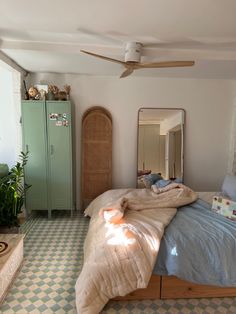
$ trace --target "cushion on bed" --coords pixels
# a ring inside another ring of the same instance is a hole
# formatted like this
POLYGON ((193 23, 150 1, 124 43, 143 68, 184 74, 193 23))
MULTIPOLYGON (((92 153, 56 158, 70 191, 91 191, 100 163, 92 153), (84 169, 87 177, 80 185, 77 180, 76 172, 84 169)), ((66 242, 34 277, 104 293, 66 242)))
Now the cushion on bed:
POLYGON ((224 179, 224 181, 222 187, 222 192, 227 195, 232 199, 230 200, 236 201, 236 176, 230 175, 226 175, 224 179))
POLYGON ((144 183, 145 187, 150 189, 152 185, 156 183, 158 181, 163 179, 164 178, 160 175, 162 174, 156 173, 152 173, 148 175, 144 175, 142 179, 143 183, 144 183))
POLYGON ((155 184, 158 188, 162 188, 172 183, 182 183, 182 179, 181 178, 177 178, 173 180, 168 180, 162 179, 155 182, 155 184))
POLYGON ((151 170, 138 170, 138 177, 145 175, 147 175, 151 173, 151 170))

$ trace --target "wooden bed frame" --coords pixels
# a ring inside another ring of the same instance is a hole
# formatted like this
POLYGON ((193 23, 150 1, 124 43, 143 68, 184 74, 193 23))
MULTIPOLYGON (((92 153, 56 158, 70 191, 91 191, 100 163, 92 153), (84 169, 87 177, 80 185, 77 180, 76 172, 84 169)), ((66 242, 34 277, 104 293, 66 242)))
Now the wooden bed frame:
POLYGON ((145 289, 139 289, 123 297, 117 297, 113 300, 134 300, 157 299, 168 299, 191 298, 198 298, 221 297, 231 297, 236 296, 236 287, 219 287, 215 286, 203 285, 196 284, 179 279, 174 276, 164 276, 152 275, 147 288, 145 289))

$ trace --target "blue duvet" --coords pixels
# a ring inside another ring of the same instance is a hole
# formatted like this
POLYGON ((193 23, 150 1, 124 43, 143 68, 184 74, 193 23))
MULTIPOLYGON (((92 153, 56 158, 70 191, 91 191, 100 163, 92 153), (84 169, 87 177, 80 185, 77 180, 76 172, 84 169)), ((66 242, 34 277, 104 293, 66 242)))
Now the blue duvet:
POLYGON ((236 286, 236 222, 230 220, 210 210, 210 205, 200 199, 194 203, 180 208, 172 221, 166 229, 162 239, 160 249, 154 270, 154 274, 163 275, 174 275, 182 279, 196 283, 223 286, 236 286))

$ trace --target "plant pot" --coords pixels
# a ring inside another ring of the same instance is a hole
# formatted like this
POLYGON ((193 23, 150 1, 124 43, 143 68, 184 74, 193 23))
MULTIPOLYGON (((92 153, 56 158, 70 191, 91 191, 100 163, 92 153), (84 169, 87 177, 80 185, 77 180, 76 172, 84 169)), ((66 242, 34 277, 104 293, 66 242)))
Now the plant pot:
POLYGON ((54 93, 53 93, 49 91, 47 94, 47 100, 55 100, 55 97, 54 93))
POLYGON ((18 234, 19 232, 19 227, 14 226, 12 227, 4 226, 0 226, 0 234, 18 234))

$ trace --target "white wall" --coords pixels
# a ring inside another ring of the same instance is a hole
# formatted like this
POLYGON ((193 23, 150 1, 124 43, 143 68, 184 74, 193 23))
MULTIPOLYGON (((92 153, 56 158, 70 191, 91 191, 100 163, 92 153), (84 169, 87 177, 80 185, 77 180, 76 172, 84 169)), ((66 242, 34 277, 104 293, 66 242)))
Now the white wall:
POLYGON ((185 112, 181 111, 174 116, 170 117, 166 119, 160 123, 160 134, 162 135, 166 135, 168 132, 169 131, 177 127, 178 126, 179 128, 183 125, 184 121, 184 113, 185 112))
POLYGON ((0 64, 0 163, 7 163, 10 169, 15 163, 18 159, 19 154, 21 149, 21 140, 20 117, 20 74, 14 70, 10 70, 6 67, 0 64), (18 83, 18 89, 17 86, 17 81, 18 83))
POLYGON ((227 169, 231 117, 234 93, 234 82, 229 80, 216 80, 156 78, 133 77, 122 79, 111 77, 102 77, 71 75, 49 74, 31 74, 31 83, 53 83, 62 88, 65 83, 70 84, 72 89, 71 96, 75 104, 76 142, 77 186, 77 199, 79 198, 80 184, 80 148, 81 116, 88 107, 96 105, 104 106, 111 112, 113 119, 113 187, 136 187, 137 156, 137 124, 138 108, 143 107, 172 108, 182 108, 186 110, 185 141, 185 183, 194 189, 203 191, 219 189, 227 169))
POLYGON ((230 132, 230 151, 228 163, 228 173, 236 175, 236 99, 235 99, 233 108, 232 119, 231 127, 230 132))

